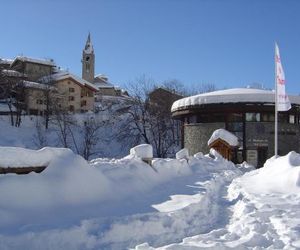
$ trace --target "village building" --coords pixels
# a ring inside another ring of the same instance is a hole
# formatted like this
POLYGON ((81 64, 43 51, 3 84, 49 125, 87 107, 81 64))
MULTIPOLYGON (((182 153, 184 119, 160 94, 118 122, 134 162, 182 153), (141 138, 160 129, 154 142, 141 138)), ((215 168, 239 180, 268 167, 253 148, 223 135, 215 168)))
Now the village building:
POLYGON ((170 110, 172 105, 175 101, 180 99, 183 98, 183 95, 181 95, 175 92, 175 90, 171 90, 163 87, 157 87, 149 93, 149 102, 154 105, 157 105, 160 109, 164 109, 165 112, 162 113, 170 113, 170 110))
MULTIPOLYGON (((38 59, 27 57, 19 56, 12 60, 1 60, 4 66, 2 67, 1 74, 10 77, 11 81, 9 82, 16 85, 16 93, 22 92, 18 97, 18 102, 22 104, 22 108, 27 114, 36 115, 43 115, 46 111, 51 113, 53 108, 54 107, 49 107, 50 103, 56 105, 61 109, 71 112, 83 112, 94 111, 95 94, 97 89, 93 84, 69 72, 60 70, 52 60, 38 59), (14 77, 20 80, 18 82, 12 81, 14 77)), ((1 83, 1 87, 6 87, 1 83)))
MULTIPOLYGON (((208 153, 209 149, 207 143, 212 133, 216 130, 220 128, 226 129, 237 136, 239 140, 239 148, 237 149, 236 162, 240 163, 244 161, 261 168, 266 159, 274 155, 274 106, 275 95, 274 91, 246 88, 237 88, 217 91, 206 93, 184 98, 174 102, 171 109, 173 118, 183 121, 182 132, 182 147, 187 148, 191 154, 199 152, 208 153)), ((279 112, 278 133, 278 141, 279 155, 283 155, 291 151, 300 152, 300 96, 289 96, 292 107, 288 112, 279 112)))

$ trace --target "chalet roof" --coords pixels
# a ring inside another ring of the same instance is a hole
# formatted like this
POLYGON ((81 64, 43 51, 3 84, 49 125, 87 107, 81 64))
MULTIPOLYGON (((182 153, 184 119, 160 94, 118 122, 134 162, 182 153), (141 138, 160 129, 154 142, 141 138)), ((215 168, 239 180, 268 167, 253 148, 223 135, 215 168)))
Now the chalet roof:
POLYGON ((5 64, 10 65, 13 61, 14 60, 10 59, 0 58, 0 64, 5 64))
POLYGON ((28 88, 39 89, 43 90, 52 89, 56 89, 52 86, 50 86, 46 84, 42 83, 35 82, 31 81, 24 81, 21 83, 25 86, 24 87, 28 88))
POLYGON ((175 89, 170 89, 163 87, 157 87, 150 92, 150 93, 159 92, 161 91, 169 93, 173 95, 175 95, 179 97, 183 97, 183 95, 182 95, 178 93, 177 93, 175 89))
MULTIPOLYGON (((96 86, 93 84, 73 74, 66 71, 64 71, 51 75, 51 79, 55 81, 65 80, 66 79, 70 78, 76 81, 79 85, 88 87, 96 91, 98 90, 96 86)), ((44 77, 44 79, 45 79, 47 80, 48 79, 44 77)), ((49 80, 49 75, 48 78, 49 80)))
POLYGON ((3 71, 2 69, 2 73, 4 76, 17 77, 26 77, 26 74, 21 73, 17 71, 8 69, 4 69, 3 71))
MULTIPOLYGON (((184 109, 194 106, 208 104, 236 103, 274 103, 275 96, 275 92, 272 90, 266 90, 247 88, 235 88, 233 89, 229 89, 211 92, 197 95, 183 98, 174 102, 172 106, 171 111, 173 112, 184 109)), ((288 96, 292 104, 300 104, 300 96, 288 96)))
POLYGON ((239 145, 238 139, 235 135, 228 131, 224 129, 218 129, 214 131, 212 135, 208 141, 208 145, 210 145, 216 141, 220 139, 224 141, 230 145, 230 146, 235 147, 239 145))
POLYGON ((107 76, 103 74, 101 74, 97 75, 94 79, 94 85, 99 89, 113 89, 113 88, 117 89, 112 83, 108 81, 108 77, 107 76))
POLYGON ((37 64, 48 65, 46 66, 51 66, 55 67, 56 66, 54 62, 52 61, 54 60, 39 59, 33 58, 22 56, 17 56, 11 64, 12 65, 16 63, 18 61, 25 62, 29 62, 37 64))

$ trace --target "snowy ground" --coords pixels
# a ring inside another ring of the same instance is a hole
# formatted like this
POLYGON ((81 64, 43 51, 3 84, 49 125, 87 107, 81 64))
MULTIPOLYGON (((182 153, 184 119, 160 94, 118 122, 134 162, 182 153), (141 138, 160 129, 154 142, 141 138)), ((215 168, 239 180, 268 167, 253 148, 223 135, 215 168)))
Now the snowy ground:
POLYGON ((47 169, 40 174, 33 173, 22 176, 10 174, 0 176, 0 191, 1 195, 0 206, 0 249, 176 249, 254 249, 268 248, 273 249, 300 249, 300 155, 293 152, 284 157, 269 160, 263 169, 251 171, 244 174, 244 170, 218 157, 214 159, 200 154, 188 159, 154 159, 152 167, 132 156, 121 159, 96 159, 88 162, 68 149, 46 148, 38 151, 3 147, 0 150, 0 166, 26 166, 32 164, 48 164, 47 169))
MULTIPOLYGON (((39 149, 46 146, 57 147, 63 147, 59 130, 51 121, 50 126, 47 132, 44 128, 42 117, 30 116, 22 116, 22 122, 19 128, 10 125, 10 116, 0 116, 0 146, 7 146, 22 147, 32 149, 39 149), (37 123, 41 124, 41 134, 43 138, 43 142, 38 138, 37 123)), ((122 157, 128 154, 131 146, 120 142, 114 137, 115 131, 117 126, 111 126, 113 125, 104 123, 99 130, 99 138, 101 138, 95 148, 95 154, 90 158, 101 157, 122 157)), ((82 133, 78 127, 79 126, 73 126, 72 130, 75 140, 80 147, 82 140, 82 133)), ((109 117, 108 112, 100 112, 94 116, 100 121, 106 121, 109 117)), ((80 123, 82 121, 86 119, 89 114, 78 114, 73 118, 80 123)), ((69 147, 75 152, 77 152, 70 134, 69 133, 67 139, 69 147)))

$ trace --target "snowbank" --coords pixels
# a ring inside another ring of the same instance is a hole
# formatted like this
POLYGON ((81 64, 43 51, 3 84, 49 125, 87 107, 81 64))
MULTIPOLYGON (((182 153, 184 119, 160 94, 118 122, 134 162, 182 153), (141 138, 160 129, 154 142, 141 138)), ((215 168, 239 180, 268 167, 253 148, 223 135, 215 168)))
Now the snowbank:
POLYGON ((70 151, 69 149, 61 148, 54 148, 46 147, 40 150, 34 150, 22 148, 10 147, 0 147, 0 166, 5 168, 10 167, 20 167, 43 166, 48 166, 51 160, 57 158, 55 157, 60 157, 70 151))
POLYGON ((176 159, 187 159, 189 158, 189 154, 188 149, 184 148, 182 149, 176 153, 176 159))
POLYGON ((151 145, 147 144, 140 144, 142 145, 138 145, 130 149, 130 155, 136 157, 144 159, 152 159, 153 157, 153 149, 151 145))
POLYGON ((151 167, 137 157, 118 159, 96 159, 88 163, 81 157, 66 149, 58 149, 46 148, 36 152, 18 148, 7 148, 7 158, 20 158, 16 163, 13 159, 6 159, 6 163, 23 165, 35 163, 49 163, 47 168, 40 174, 32 173, 21 176, 10 174, 0 176, 0 243, 1 249, 122 249, 190 249, 199 248, 222 249, 251 249, 255 248, 296 249, 300 247, 299 219, 300 215, 299 175, 300 155, 292 152, 286 156, 268 160, 264 168, 244 174, 232 163, 215 154, 215 159, 201 153, 189 158, 189 162, 184 159, 154 159, 151 167), (19 153, 23 157, 16 157, 19 153), (26 157, 26 151, 30 157, 26 157))
POLYGON ((246 174, 242 177, 240 181, 243 182, 243 186, 248 190, 252 192, 259 193, 271 193, 275 192, 280 193, 295 193, 300 192, 300 154, 295 152, 291 152, 286 155, 281 157, 268 159, 264 166, 264 167, 251 172, 246 174))

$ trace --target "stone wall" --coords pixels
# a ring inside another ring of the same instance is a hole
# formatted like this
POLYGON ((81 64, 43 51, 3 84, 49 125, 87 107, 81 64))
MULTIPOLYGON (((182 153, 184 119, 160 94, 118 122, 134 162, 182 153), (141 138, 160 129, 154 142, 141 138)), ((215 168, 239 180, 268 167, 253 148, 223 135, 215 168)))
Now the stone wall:
POLYGON ((217 129, 221 128, 225 128, 225 123, 200 123, 196 124, 185 124, 184 127, 184 147, 188 149, 190 154, 194 154, 198 152, 203 152, 204 154, 208 153, 209 149, 208 148, 207 143, 211 136, 213 132, 217 129))

